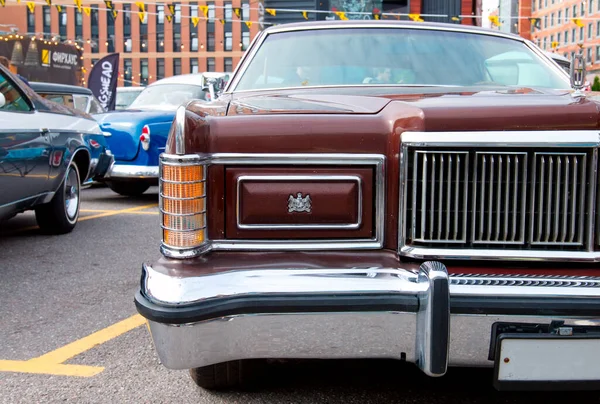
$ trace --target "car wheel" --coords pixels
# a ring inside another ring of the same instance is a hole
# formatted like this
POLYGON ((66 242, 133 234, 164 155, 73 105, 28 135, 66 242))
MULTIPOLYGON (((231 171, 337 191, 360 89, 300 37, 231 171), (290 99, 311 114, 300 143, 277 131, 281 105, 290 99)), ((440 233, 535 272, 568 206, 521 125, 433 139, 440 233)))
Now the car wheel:
POLYGON ((76 165, 72 162, 67 170, 64 180, 52 200, 48 203, 35 208, 36 221, 42 231, 53 234, 63 234, 72 231, 78 220, 80 204, 80 176, 76 165))
POLYGON ((137 196, 142 194, 151 186, 143 182, 116 182, 112 181, 107 184, 111 190, 121 195, 128 196, 137 196))
POLYGON ((262 371, 262 366, 263 362, 258 360, 237 360, 235 361, 225 362, 198 368, 191 369, 190 374, 194 382, 200 387, 209 390, 225 390, 238 388, 247 389, 255 386, 262 371))

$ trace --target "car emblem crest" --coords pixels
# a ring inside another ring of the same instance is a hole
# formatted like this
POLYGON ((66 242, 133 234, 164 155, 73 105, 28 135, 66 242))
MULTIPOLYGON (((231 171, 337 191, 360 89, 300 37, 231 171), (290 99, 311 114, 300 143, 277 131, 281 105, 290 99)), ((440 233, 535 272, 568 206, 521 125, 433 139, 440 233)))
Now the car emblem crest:
POLYGON ((305 212, 310 213, 312 209, 312 203, 309 193, 303 198, 302 193, 297 193, 297 196, 289 195, 288 202, 288 213, 297 212, 305 212))

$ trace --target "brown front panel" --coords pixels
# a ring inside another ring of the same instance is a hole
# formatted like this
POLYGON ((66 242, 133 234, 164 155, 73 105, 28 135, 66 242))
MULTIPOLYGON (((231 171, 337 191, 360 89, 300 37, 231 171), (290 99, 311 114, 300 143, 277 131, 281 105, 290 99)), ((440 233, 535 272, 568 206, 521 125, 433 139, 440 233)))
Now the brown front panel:
POLYGON ((373 169, 360 167, 344 169, 320 168, 296 168, 292 167, 280 168, 230 167, 226 169, 226 237, 240 239, 259 239, 356 238, 367 239, 373 237, 373 169))

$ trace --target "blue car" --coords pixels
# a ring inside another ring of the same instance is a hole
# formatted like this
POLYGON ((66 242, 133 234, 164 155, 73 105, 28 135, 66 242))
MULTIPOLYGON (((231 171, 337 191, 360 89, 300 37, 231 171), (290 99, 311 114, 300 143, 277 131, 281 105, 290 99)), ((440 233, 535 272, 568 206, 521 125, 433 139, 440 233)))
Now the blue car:
POLYGON ((209 101, 210 93, 207 83, 207 77, 217 77, 223 73, 203 73, 176 76, 159 80, 145 88, 131 105, 126 109, 95 115, 105 136, 115 160, 104 180, 113 191, 122 195, 133 196, 143 194, 150 186, 158 183, 159 163, 159 155, 164 151, 166 142, 177 107, 193 99, 209 101))

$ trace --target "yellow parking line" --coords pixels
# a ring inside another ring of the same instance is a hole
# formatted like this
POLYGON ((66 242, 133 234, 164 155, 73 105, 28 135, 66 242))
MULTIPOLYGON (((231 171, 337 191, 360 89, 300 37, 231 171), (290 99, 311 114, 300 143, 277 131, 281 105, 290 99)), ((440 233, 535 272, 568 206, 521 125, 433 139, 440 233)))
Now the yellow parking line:
POLYGON ((68 376, 91 377, 103 371, 104 367, 76 365, 50 364, 42 364, 31 361, 20 361, 0 360, 0 371, 11 372, 57 375, 62 376, 68 376))
POLYGON ((53 351, 31 360, 40 363, 61 363, 78 355, 92 348, 97 345, 104 343, 145 323, 145 319, 138 314, 135 315, 85 337, 53 351))
MULTIPOLYGON (((81 209, 80 212, 85 213, 98 213, 111 212, 115 212, 118 210, 105 209, 107 210, 93 209, 81 209)), ((130 214, 139 214, 158 215, 159 213, 160 212, 153 211, 149 212, 141 211, 132 211, 128 212, 123 212, 125 215, 125 213, 130 214)))
POLYGON ((125 209, 110 211, 105 212, 79 218, 79 221, 81 221, 98 218, 116 215, 133 212, 150 208, 159 206, 156 202, 152 204, 144 205, 125 209))
POLYGON ((72 376, 87 377, 93 376, 103 371, 104 367, 62 364, 66 361, 82 353, 136 328, 146 323, 145 318, 137 314, 126 319, 41 356, 27 361, 0 360, 0 371, 72 376))
POLYGON ((84 213, 93 212, 108 212, 113 211, 115 210, 107 209, 80 209, 80 212, 86 212, 84 213))

